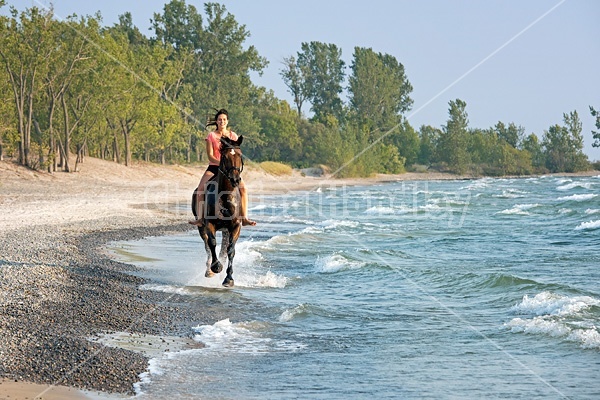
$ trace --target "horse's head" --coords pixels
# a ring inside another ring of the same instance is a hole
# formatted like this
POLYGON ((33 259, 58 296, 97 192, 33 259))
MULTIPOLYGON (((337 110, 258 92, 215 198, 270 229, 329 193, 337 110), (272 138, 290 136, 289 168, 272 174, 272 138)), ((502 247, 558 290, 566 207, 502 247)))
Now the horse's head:
POLYGON ((234 141, 226 137, 221 138, 221 157, 219 169, 222 174, 227 178, 233 187, 237 187, 241 181, 241 177, 240 175, 243 170, 244 164, 240 147, 243 140, 243 136, 239 136, 238 140, 234 141))

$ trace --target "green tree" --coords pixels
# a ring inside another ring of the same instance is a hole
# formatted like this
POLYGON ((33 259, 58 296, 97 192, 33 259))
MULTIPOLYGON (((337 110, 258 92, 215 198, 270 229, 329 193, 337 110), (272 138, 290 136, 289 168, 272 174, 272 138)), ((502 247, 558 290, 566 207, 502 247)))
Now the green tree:
POLYGON ((451 171, 458 173, 464 173, 469 163, 469 154, 467 150, 468 142, 468 115, 466 111, 466 102, 459 99, 449 102, 449 118, 446 125, 442 129, 442 134, 440 135, 438 147, 438 154, 441 161, 446 163, 451 171))
POLYGON ((412 91, 412 87, 405 74, 404 66, 394 57, 388 54, 376 53, 370 48, 355 47, 353 61, 351 66, 352 74, 349 78, 350 105, 361 124, 365 124, 368 130, 380 129, 386 131, 400 123, 402 114, 409 110, 413 102, 409 95, 412 91))
POLYGON ((498 147, 498 141, 496 132, 492 129, 487 130, 476 128, 469 131, 468 151, 470 155, 470 162, 477 165, 490 164, 494 164, 494 159, 498 159, 493 154, 498 147))
POLYGON ((283 63, 284 67, 280 72, 280 74, 291 95, 293 96, 295 105, 298 113, 298 117, 302 117, 302 105, 309 99, 310 95, 307 81, 308 71, 306 70, 306 66, 302 67, 298 65, 295 57, 291 56, 284 59, 283 63))
POLYGON ((424 165, 430 165, 438 160, 435 157, 435 145, 439 140, 441 134, 440 130, 429 125, 422 125, 419 130, 419 138, 420 142, 419 147, 418 163, 424 165))
POLYGON ((420 150, 420 142, 418 134, 405 118, 403 121, 398 124, 394 132, 386 138, 385 142, 394 145, 400 157, 404 159, 403 163, 410 166, 416 163, 418 159, 420 150))
POLYGON ((551 127, 545 132, 542 145, 544 149, 546 163, 546 167, 552 172, 574 172, 587 169, 589 163, 586 156, 583 152, 583 147, 582 126, 576 111, 563 115, 566 126, 555 125, 551 127))
POLYGON ((537 136, 532 132, 530 135, 523 139, 522 145, 522 149, 528 152, 530 155, 531 162, 534 169, 539 170, 545 166, 545 160, 542 145, 539 140, 537 136))
POLYGON ((517 148, 518 143, 521 141, 524 134, 524 128, 520 126, 518 128, 514 123, 510 123, 507 127, 503 122, 498 122, 494 128, 498 138, 503 141, 507 143, 512 147, 517 148))
POLYGON ((13 123, 16 113, 8 78, 4 69, 0 68, 0 162, 4 159, 5 155, 12 152, 12 144, 17 141, 16 128, 13 123))
POLYGON ((321 42, 313 41, 308 43, 303 42, 301 46, 301 52, 298 52, 297 63, 302 72, 306 71, 306 83, 314 115, 315 121, 326 122, 328 114, 334 117, 339 121, 342 116, 342 102, 339 96, 342 91, 342 83, 345 77, 344 70, 345 63, 341 58, 342 51, 335 44, 326 44, 321 42))
POLYGON ((265 139, 265 146, 270 154, 270 158, 277 161, 290 162, 297 160, 299 154, 302 154, 300 138, 298 133, 297 118, 295 114, 289 106, 287 102, 280 102, 279 107, 266 110, 261 121, 261 133, 265 139))
POLYGON ((592 138, 595 140, 592 144, 593 147, 600 147, 600 112, 596 110, 591 106, 589 106, 590 112, 592 116, 596 118, 595 125, 596 129, 598 129, 598 131, 592 131, 592 138))
POLYGON ((202 17, 198 12, 195 6, 186 4, 185 0, 174 0, 164 5, 163 14, 155 13, 151 22, 157 40, 163 43, 172 45, 175 49, 184 51, 201 49, 204 31, 202 17))
POLYGON ((39 77, 44 76, 46 65, 45 61, 56 48, 51 37, 52 15, 50 11, 42 11, 36 7, 27 9, 19 15, 15 8, 11 7, 11 17, 0 17, 0 61, 7 74, 17 115, 16 125, 19 138, 18 146, 19 154, 18 161, 23 165, 33 167, 34 163, 30 157, 31 147, 31 138, 35 117, 35 102, 43 88, 43 80, 39 77))
MULTIPOLYGON (((85 119, 90 105, 94 100, 97 94, 96 77, 97 79, 96 68, 98 63, 97 48, 92 44, 100 42, 99 29, 99 21, 92 17, 82 18, 78 20, 73 17, 63 22, 59 32, 61 43, 60 50, 53 61, 52 72, 47 75, 48 85, 48 92, 57 99, 60 109, 60 114, 63 130, 61 152, 62 166, 67 173, 77 169, 72 169, 70 163, 71 139, 85 119)), ((77 147, 81 148, 85 140, 81 136, 77 147)), ((78 161, 81 161, 81 154, 78 154, 78 161)))
POLYGON ((567 114, 563 114, 563 119, 569 134, 569 142, 570 146, 569 159, 569 168, 575 171, 580 171, 587 170, 589 166, 589 160, 583 151, 584 145, 584 140, 582 132, 582 123, 579 118, 577 111, 574 111, 567 114))

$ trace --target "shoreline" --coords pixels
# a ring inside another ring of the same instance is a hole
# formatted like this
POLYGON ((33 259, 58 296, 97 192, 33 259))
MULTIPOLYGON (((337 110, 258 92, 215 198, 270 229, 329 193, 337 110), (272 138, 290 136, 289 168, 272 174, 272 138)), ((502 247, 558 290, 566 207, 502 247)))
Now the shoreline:
MULTIPOLYGON (((2 309, 0 320, 0 394, 12 398, 33 398, 45 391, 49 385, 60 385, 42 395, 50 400, 55 392, 58 398, 122 398, 134 394, 134 385, 147 368, 149 358, 157 355, 156 350, 134 344, 145 336, 152 347, 162 341, 181 341, 157 351, 175 351, 182 346, 190 346, 190 324, 211 324, 223 318, 243 319, 244 315, 236 315, 234 310, 227 315, 220 315, 208 304, 179 295, 139 290, 139 286, 147 281, 131 274, 137 267, 112 260, 104 249, 107 243, 187 231, 195 228, 186 223, 191 217, 189 206, 191 195, 204 169, 200 167, 165 166, 139 163, 129 167, 88 157, 81 166, 81 172, 51 174, 29 170, 8 161, 0 161, 0 284, 2 309), (126 342, 119 345, 98 339, 111 334, 126 342)), ((475 177, 433 173, 416 173, 368 178, 343 179, 303 176, 297 172, 291 176, 275 177, 250 168, 244 177, 251 196, 276 195, 318 188, 378 184, 397 181, 459 179, 480 179, 475 177)), ((590 171, 586 176, 600 175, 600 171, 590 171)))

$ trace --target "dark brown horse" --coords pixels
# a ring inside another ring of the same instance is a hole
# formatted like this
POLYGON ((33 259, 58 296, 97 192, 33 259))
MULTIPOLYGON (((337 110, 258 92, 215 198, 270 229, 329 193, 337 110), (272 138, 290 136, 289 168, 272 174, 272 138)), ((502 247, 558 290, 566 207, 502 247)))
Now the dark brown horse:
POLYGON ((197 194, 195 190, 192 199, 192 212, 197 219, 200 211, 203 215, 204 221, 203 225, 198 227, 199 232, 204 242, 207 253, 206 271, 205 276, 210 277, 222 271, 223 267, 216 253, 216 235, 217 231, 222 231, 222 241, 220 255, 223 259, 226 250, 228 261, 227 274, 222 286, 229 287, 234 286, 233 273, 233 261, 235 254, 235 246, 241 230, 242 222, 240 214, 241 202, 239 187, 243 165, 242 153, 240 147, 244 136, 240 136, 237 141, 233 141, 228 138, 221 138, 221 158, 218 173, 209 180, 205 192, 205 198, 203 210, 197 210, 197 194))

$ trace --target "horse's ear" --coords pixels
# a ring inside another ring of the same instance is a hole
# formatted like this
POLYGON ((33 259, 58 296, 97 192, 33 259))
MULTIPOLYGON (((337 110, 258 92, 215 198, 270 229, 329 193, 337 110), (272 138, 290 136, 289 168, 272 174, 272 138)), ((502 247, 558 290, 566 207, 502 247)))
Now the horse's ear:
POLYGON ((221 144, 227 147, 231 147, 232 145, 232 143, 230 139, 226 137, 221 137, 220 140, 221 144))
POLYGON ((238 138, 238 141, 237 139, 236 144, 238 147, 241 146, 242 143, 244 138, 241 134, 238 138))

